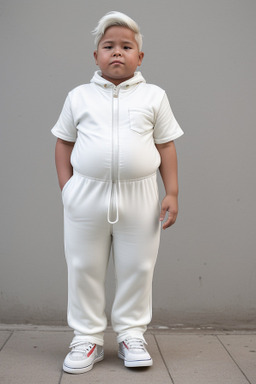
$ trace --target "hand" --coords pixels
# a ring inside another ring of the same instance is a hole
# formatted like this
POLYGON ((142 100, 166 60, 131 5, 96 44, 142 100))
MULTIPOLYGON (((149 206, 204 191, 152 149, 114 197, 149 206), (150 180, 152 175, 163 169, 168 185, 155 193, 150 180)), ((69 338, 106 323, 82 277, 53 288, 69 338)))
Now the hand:
POLYGON ((178 211, 178 200, 177 196, 170 195, 166 195, 162 202, 161 207, 161 211, 159 220, 162 221, 164 220, 167 211, 168 217, 166 221, 164 223, 162 228, 165 229, 169 227, 175 223, 177 217, 178 211))

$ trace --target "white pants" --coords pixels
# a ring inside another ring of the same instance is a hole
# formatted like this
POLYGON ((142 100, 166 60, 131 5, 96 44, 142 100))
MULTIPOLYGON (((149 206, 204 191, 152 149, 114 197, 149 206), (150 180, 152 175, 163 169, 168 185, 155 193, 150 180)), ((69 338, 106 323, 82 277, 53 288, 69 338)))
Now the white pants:
POLYGON ((117 334, 117 341, 121 343, 128 335, 143 336, 152 315, 152 285, 153 273, 158 251, 160 234, 158 189, 155 174, 139 179, 119 182, 118 191, 118 202, 114 201, 114 210, 118 209, 118 221, 114 224, 108 223, 108 212, 113 186, 111 181, 105 180, 97 180, 83 176, 74 171, 74 174, 64 187, 62 194, 64 209, 64 228, 65 252, 68 269, 68 325, 75 330, 75 338, 93 342, 103 346, 103 333, 107 325, 107 321, 105 313, 105 279, 111 245, 112 249, 116 276, 116 292, 111 317, 113 329, 117 334))

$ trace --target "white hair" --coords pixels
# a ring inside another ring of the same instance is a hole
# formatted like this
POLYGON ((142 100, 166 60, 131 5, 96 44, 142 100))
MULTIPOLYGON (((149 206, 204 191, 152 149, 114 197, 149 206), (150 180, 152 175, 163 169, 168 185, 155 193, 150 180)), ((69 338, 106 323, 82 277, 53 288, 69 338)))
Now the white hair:
POLYGON ((99 21, 97 26, 92 32, 92 34, 96 36, 94 41, 97 48, 101 39, 105 33, 108 28, 114 26, 121 26, 126 27, 133 31, 135 34, 135 39, 138 45, 138 48, 140 52, 142 48, 142 37, 138 24, 132 19, 128 16, 120 12, 112 11, 103 16, 99 21))

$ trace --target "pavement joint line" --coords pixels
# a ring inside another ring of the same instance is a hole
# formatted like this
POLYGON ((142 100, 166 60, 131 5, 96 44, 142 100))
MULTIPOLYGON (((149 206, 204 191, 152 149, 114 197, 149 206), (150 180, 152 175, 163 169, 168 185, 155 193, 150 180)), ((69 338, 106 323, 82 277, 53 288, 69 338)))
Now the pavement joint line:
POLYGON ((3 344, 0 349, 0 353, 2 351, 5 346, 8 342, 10 338, 11 338, 14 333, 14 331, 12 331, 3 344))
POLYGON ((154 334, 153 336, 155 341, 161 357, 166 369, 169 376, 171 380, 172 384, 175 384, 170 372, 168 368, 165 360, 162 353, 157 340, 154 334))
MULTIPOLYGON (((147 333, 152 335, 173 334, 193 334, 214 335, 212 336, 221 335, 256 335, 256 329, 237 329, 233 328, 227 329, 220 329, 216 328, 208 329, 204 327, 199 328, 199 327, 190 328, 184 327, 163 327, 152 326, 148 328, 147 333)), ((18 324, 8 324, 0 323, 0 331, 15 332, 23 331, 26 332, 63 332, 70 333, 74 331, 67 326, 59 325, 52 325, 18 324)), ((114 332, 111 326, 108 326, 104 332, 108 333, 114 332)))
POLYGON ((232 355, 221 340, 218 336, 219 335, 215 335, 218 340, 222 346, 228 354, 232 360, 238 368, 248 382, 249 384, 253 384, 251 382, 241 368, 232 355))
POLYGON ((63 371, 62 369, 58 383, 59 384, 61 384, 63 375, 63 371))

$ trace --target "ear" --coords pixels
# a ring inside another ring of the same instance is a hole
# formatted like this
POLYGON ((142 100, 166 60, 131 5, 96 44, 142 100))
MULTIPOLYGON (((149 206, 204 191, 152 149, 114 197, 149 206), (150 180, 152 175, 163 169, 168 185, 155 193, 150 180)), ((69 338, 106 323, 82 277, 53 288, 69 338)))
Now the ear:
POLYGON ((93 51, 95 52, 93 53, 96 65, 98 65, 97 58, 97 51, 93 51))
POLYGON ((138 62, 138 66, 140 66, 143 60, 144 56, 144 52, 139 52, 139 56, 138 60, 139 58, 138 62))

